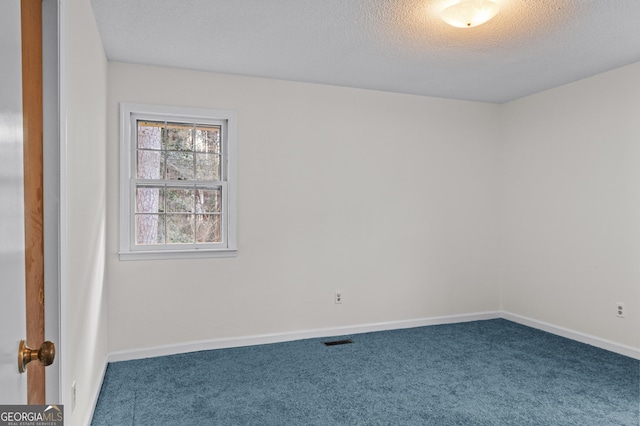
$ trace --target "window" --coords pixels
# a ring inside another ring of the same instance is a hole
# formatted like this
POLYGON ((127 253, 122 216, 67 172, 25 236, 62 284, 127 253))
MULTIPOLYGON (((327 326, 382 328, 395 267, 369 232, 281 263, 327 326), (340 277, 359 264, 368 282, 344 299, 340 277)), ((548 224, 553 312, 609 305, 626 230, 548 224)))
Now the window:
POLYGON ((120 239, 120 256, 121 260, 231 256, 236 254, 235 181, 235 111, 226 111, 122 103, 120 107, 121 130, 120 239))

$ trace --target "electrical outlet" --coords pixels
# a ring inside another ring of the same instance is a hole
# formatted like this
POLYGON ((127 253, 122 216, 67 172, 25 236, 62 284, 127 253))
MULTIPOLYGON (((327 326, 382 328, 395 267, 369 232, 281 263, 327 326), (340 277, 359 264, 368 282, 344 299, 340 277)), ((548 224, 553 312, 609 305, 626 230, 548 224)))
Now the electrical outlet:
POLYGON ((77 398, 77 390, 76 383, 74 380, 71 386, 72 396, 71 406, 71 410, 72 412, 75 410, 77 398))
POLYGON ((624 318, 625 316, 625 312, 624 303, 619 302, 617 303, 616 304, 616 316, 620 318, 624 318))
POLYGON ((341 304, 342 302, 342 292, 340 291, 336 291, 335 294, 335 304, 341 304))

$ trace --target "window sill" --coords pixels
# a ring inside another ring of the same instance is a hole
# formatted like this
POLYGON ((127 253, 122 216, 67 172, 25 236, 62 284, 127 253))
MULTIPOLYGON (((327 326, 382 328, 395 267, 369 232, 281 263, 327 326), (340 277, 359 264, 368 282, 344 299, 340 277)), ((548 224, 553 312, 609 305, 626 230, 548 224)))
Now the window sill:
POLYGON ((192 250, 173 250, 139 251, 119 252, 119 260, 123 261, 140 260, 156 260, 181 259, 221 258, 236 257, 238 250, 236 249, 218 249, 214 250, 198 249, 192 250))

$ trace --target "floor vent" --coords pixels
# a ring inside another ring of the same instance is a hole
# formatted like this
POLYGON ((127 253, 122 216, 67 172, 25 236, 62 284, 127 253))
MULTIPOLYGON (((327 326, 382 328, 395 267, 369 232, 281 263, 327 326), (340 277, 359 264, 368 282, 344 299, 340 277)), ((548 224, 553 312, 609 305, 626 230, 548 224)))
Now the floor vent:
POLYGON ((350 344, 354 342, 350 339, 345 339, 347 340, 339 340, 333 341, 323 342, 325 346, 334 346, 339 345, 350 344))

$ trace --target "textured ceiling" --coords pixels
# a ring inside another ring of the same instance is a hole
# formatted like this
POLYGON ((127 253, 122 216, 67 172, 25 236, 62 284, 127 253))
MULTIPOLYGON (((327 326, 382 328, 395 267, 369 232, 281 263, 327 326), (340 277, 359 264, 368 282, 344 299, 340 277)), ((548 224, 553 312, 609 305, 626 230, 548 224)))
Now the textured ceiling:
POLYGON ((90 0, 109 60, 335 85, 448 98, 501 103, 577 80, 640 60, 640 0, 497 0, 502 10, 492 21, 474 28, 453 28, 438 19, 439 11, 453 0, 90 0))

